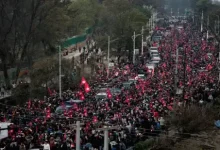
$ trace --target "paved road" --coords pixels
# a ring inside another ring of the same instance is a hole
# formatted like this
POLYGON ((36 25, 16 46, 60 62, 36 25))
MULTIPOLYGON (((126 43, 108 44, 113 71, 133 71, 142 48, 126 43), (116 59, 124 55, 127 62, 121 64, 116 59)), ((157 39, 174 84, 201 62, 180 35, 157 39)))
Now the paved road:
POLYGON ((79 54, 83 53, 78 51, 80 50, 76 50, 76 51, 71 52, 73 53, 68 53, 68 55, 62 57, 65 59, 72 59, 73 57, 77 57, 81 55, 79 54))

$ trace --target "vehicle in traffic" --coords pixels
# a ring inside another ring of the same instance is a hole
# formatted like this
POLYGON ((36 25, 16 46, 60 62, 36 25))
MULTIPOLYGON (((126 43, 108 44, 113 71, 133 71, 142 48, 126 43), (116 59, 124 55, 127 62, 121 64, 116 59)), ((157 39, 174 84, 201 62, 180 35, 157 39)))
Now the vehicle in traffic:
POLYGON ((148 67, 148 72, 152 77, 154 73, 154 70, 156 66, 154 63, 148 63, 149 64, 146 64, 147 69, 148 67))
POLYGON ((151 60, 149 63, 157 65, 160 63, 160 60, 151 60))
POLYGON ((99 92, 101 93, 97 93, 95 97, 97 99, 106 99, 107 97, 107 93, 105 92, 99 92))
POLYGON ((157 52, 150 52, 150 56, 151 58, 154 57, 160 57, 159 53, 157 52))
POLYGON ((151 59, 151 61, 161 61, 161 59, 159 55, 157 56, 153 56, 151 59))
POLYGON ((138 76, 138 79, 142 79, 145 80, 146 78, 145 74, 138 74, 137 78, 138 76))
POLYGON ((150 47, 149 49, 149 53, 159 53, 158 48, 159 47, 150 47))

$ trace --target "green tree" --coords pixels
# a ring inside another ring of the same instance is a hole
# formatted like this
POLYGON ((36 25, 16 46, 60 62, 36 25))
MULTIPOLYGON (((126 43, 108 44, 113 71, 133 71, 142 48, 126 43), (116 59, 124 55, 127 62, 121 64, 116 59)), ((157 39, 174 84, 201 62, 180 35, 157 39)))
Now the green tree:
POLYGON ((86 28, 93 26, 94 26, 97 21, 97 20, 101 6, 98 2, 97 0, 76 0, 78 1, 73 1, 68 7, 68 15, 71 19, 71 28, 69 28, 69 30, 71 34, 71 36, 79 34, 84 32, 86 28))
POLYGON ((101 46, 106 49, 107 43, 107 36, 111 36, 112 40, 118 38, 118 40, 114 42, 111 47, 117 49, 118 59, 119 57, 119 60, 123 53, 124 54, 126 49, 127 49, 131 50, 132 36, 134 31, 136 31, 138 35, 141 31, 142 26, 145 26, 147 22, 148 18, 146 16, 141 10, 137 8, 131 3, 127 0, 105 0, 103 3, 103 7, 100 13, 101 14, 99 22, 99 28, 97 29, 95 38, 101 46))
POLYGON ((45 87, 47 90, 48 85, 50 85, 55 82, 53 80, 58 77, 58 60, 54 57, 46 57, 48 58, 43 58, 42 60, 37 62, 33 64, 31 73, 30 74, 31 80, 31 84, 33 88, 36 87, 45 87))
POLYGON ((205 14, 207 12, 212 3, 211 4, 211 0, 197 0, 196 5, 198 11, 201 12, 203 11, 205 14))

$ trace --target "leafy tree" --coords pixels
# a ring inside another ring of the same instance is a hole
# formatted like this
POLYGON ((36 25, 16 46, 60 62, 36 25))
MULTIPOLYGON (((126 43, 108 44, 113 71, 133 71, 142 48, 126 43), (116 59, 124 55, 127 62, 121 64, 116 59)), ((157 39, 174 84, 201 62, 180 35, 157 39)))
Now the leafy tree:
POLYGON ((175 108, 172 115, 168 118, 167 119, 170 123, 173 126, 181 133, 198 133, 202 131, 204 131, 208 129, 212 126, 215 116, 215 113, 213 113, 213 109, 209 107, 205 106, 189 105, 191 106, 183 107, 179 107, 175 108))
POLYGON ((68 15, 71 19, 72 20, 71 23, 72 26, 71 27, 69 30, 72 35, 76 35, 85 31, 86 28, 93 26, 96 22, 99 14, 99 9, 100 11, 101 6, 98 2, 97 0, 76 0, 78 1, 73 1, 68 7, 68 15))
POLYGON ((30 85, 25 83, 21 83, 23 84, 19 84, 16 88, 12 90, 12 96, 13 94, 12 99, 16 104, 19 104, 17 105, 23 104, 29 99, 30 95, 30 91, 29 88, 30 90, 30 85))
POLYGON ((35 95, 35 92, 33 91, 39 91, 39 89, 46 89, 43 91, 47 91, 47 87, 52 85, 57 81, 53 81, 58 78, 58 62, 56 58, 54 57, 49 57, 42 59, 43 60, 37 62, 33 64, 32 69, 30 74, 31 82, 31 88, 33 92, 32 95, 35 95))
POLYGON ((68 6, 64 5, 64 6, 55 7, 46 17, 42 22, 38 28, 34 41, 36 43, 42 43, 45 51, 46 53, 48 50, 49 49, 55 50, 57 49, 53 47, 60 43, 60 41, 68 36, 67 31, 67 30, 71 25, 71 19, 68 15, 68 11, 67 10, 68 6))
POLYGON ((206 13, 211 5, 211 0, 197 0, 196 5, 198 11, 200 12, 204 11, 202 12, 206 13))
POLYGON ((95 38, 100 44, 104 48, 106 48, 107 44, 107 35, 111 36, 111 39, 115 39, 118 38, 118 40, 114 42, 113 46, 111 47, 117 49, 118 56, 120 60, 120 58, 126 49, 132 49, 131 47, 133 31, 136 31, 138 35, 141 31, 142 26, 145 26, 148 20, 145 14, 134 6, 134 5, 127 0, 105 0, 103 3, 103 9, 101 10, 101 14, 99 22, 100 23, 100 27, 96 30, 96 34, 95 38))
MULTIPOLYGON (((38 44, 38 41, 42 41, 42 37, 46 35, 48 41, 49 36, 51 39, 57 39, 56 36, 61 34, 54 34, 58 29, 52 25, 59 24, 51 21, 55 21, 60 20, 56 17, 61 17, 63 20, 63 15, 54 12, 63 12, 58 10, 62 3, 60 1, 56 0, 45 1, 41 0, 0 0, 0 9, 3 11, 0 11, 0 56, 3 66, 4 75, 5 79, 7 85, 9 85, 10 81, 7 70, 7 64, 13 65, 17 68, 16 75, 18 77, 22 63, 26 57, 30 50, 34 45, 38 44), (43 36, 43 32, 48 31, 43 36), (43 27, 48 30, 42 30, 43 27)), ((60 27, 62 27, 59 23, 60 27)))

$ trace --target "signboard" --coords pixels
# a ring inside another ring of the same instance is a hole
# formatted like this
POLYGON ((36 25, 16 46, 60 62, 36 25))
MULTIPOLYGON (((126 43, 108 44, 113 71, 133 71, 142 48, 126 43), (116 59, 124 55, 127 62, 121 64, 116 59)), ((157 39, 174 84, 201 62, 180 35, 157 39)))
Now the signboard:
POLYGON ((2 122, 0 123, 0 127, 1 129, 5 129, 7 130, 1 130, 0 135, 0 140, 5 138, 8 137, 8 130, 6 128, 8 128, 8 127, 11 123, 6 122, 2 122))
POLYGON ((109 63, 109 67, 114 67, 114 63, 109 63))

